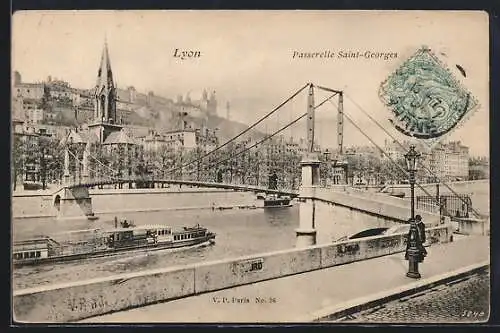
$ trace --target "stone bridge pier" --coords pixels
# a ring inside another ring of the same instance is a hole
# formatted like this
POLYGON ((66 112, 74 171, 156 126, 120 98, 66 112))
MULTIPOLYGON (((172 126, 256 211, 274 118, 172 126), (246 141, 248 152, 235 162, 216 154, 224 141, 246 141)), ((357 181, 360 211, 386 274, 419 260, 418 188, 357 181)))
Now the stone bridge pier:
POLYGON ((70 218, 84 218, 89 216, 93 216, 92 199, 90 196, 88 188, 83 186, 81 187, 64 187, 53 195, 53 203, 57 218, 61 219, 70 218))
MULTIPOLYGON (((66 146, 65 151, 64 167, 63 182, 64 186, 60 190, 53 194, 52 200, 54 209, 58 219, 73 218, 84 218, 89 216, 93 216, 92 201, 90 196, 88 187, 84 186, 69 186, 72 182, 69 168, 70 162, 69 151, 66 146)), ((77 180, 85 182, 89 179, 88 168, 88 160, 90 145, 88 142, 83 155, 83 169, 81 175, 79 171, 79 161, 76 161, 77 180)))

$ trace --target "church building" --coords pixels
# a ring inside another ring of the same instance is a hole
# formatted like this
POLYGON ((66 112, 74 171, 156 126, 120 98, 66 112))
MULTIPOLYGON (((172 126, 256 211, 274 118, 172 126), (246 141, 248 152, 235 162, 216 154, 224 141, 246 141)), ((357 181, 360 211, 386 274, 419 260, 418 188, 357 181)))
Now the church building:
POLYGON ((117 90, 114 82, 107 42, 105 42, 104 48, 102 53, 101 60, 97 75, 96 86, 93 93, 94 112, 93 117, 89 123, 88 126, 89 131, 96 135, 100 143, 104 143, 109 135, 114 132, 118 132, 122 130, 122 126, 118 124, 117 117, 116 102, 117 98, 116 91, 117 90))

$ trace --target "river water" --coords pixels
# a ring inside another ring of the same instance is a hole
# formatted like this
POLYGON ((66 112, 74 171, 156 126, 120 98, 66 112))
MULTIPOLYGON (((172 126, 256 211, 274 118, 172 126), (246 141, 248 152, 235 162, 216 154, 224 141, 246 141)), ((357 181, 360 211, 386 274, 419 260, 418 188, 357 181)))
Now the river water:
MULTIPOLYGON (((205 210, 194 210, 130 213, 119 215, 119 217, 134 220, 136 225, 157 223, 173 226, 191 226, 199 223, 217 234, 215 245, 173 250, 164 250, 145 253, 131 253, 105 258, 88 259, 81 261, 16 268, 13 271, 13 289, 19 289, 108 276, 121 273, 127 273, 150 269, 165 268, 192 263, 222 259, 291 248, 295 247, 295 230, 299 224, 299 207, 297 203, 293 207, 274 209, 236 209, 219 211, 205 210)), ((13 221, 13 238, 17 239, 37 235, 53 235, 64 231, 108 227, 114 227, 113 216, 104 214, 97 221, 77 220, 57 220, 53 218, 17 219, 13 221)))

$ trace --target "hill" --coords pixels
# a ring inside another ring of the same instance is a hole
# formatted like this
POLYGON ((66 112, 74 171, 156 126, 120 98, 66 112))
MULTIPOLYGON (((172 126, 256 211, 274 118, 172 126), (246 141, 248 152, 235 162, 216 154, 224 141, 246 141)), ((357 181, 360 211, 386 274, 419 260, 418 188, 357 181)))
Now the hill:
MULTIPOLYGON (((125 91, 119 89, 119 100, 127 106, 127 111, 120 107, 118 102, 117 117, 125 124, 136 126, 155 128, 159 131, 166 131, 178 129, 182 127, 184 121, 193 128, 201 128, 205 126, 212 130, 217 130, 217 135, 219 138, 220 142, 225 142, 248 128, 248 125, 238 122, 232 121, 216 115, 208 115, 199 117, 195 117, 187 115, 181 115, 177 110, 172 100, 161 96, 137 93, 132 104, 125 91)), ((83 103, 76 109, 69 103, 64 103, 60 101, 51 100, 45 109, 47 116, 44 122, 56 125, 65 126, 78 126, 89 122, 93 115, 93 110, 92 103, 83 103)), ((264 134, 255 130, 251 130, 240 139, 250 139, 254 142, 264 137, 264 134)))
MULTIPOLYGON (((217 116, 208 116, 208 127, 213 129, 218 128, 218 135, 221 142, 225 142, 230 139, 234 137, 240 133, 248 128, 249 126, 245 124, 233 121, 217 116)), ((240 138, 245 139, 250 138, 254 142, 261 139, 265 137, 264 133, 257 131, 253 129, 240 138)))

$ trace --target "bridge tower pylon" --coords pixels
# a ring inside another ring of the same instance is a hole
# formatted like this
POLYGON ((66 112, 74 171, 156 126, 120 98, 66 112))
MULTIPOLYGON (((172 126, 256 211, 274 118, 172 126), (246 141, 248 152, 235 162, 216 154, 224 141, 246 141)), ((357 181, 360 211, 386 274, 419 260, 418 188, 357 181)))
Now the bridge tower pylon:
POLYGON ((64 162, 63 185, 69 185, 71 181, 71 177, 69 167, 70 163, 69 150, 69 149, 66 145, 65 149, 64 162))
POLYGON ((298 229, 296 229, 296 247, 305 247, 317 244, 316 243, 315 212, 315 188, 320 185, 319 172, 320 160, 315 152, 314 137, 315 128, 314 101, 314 87, 312 83, 309 86, 309 90, 307 102, 307 140, 308 150, 304 155, 301 162, 301 168, 302 172, 301 177, 302 180, 299 192, 299 218, 300 224, 298 229))
POLYGON ((89 180, 89 164, 90 146, 90 142, 87 142, 85 149, 83 153, 83 164, 81 178, 81 182, 83 183, 87 183, 89 180))

